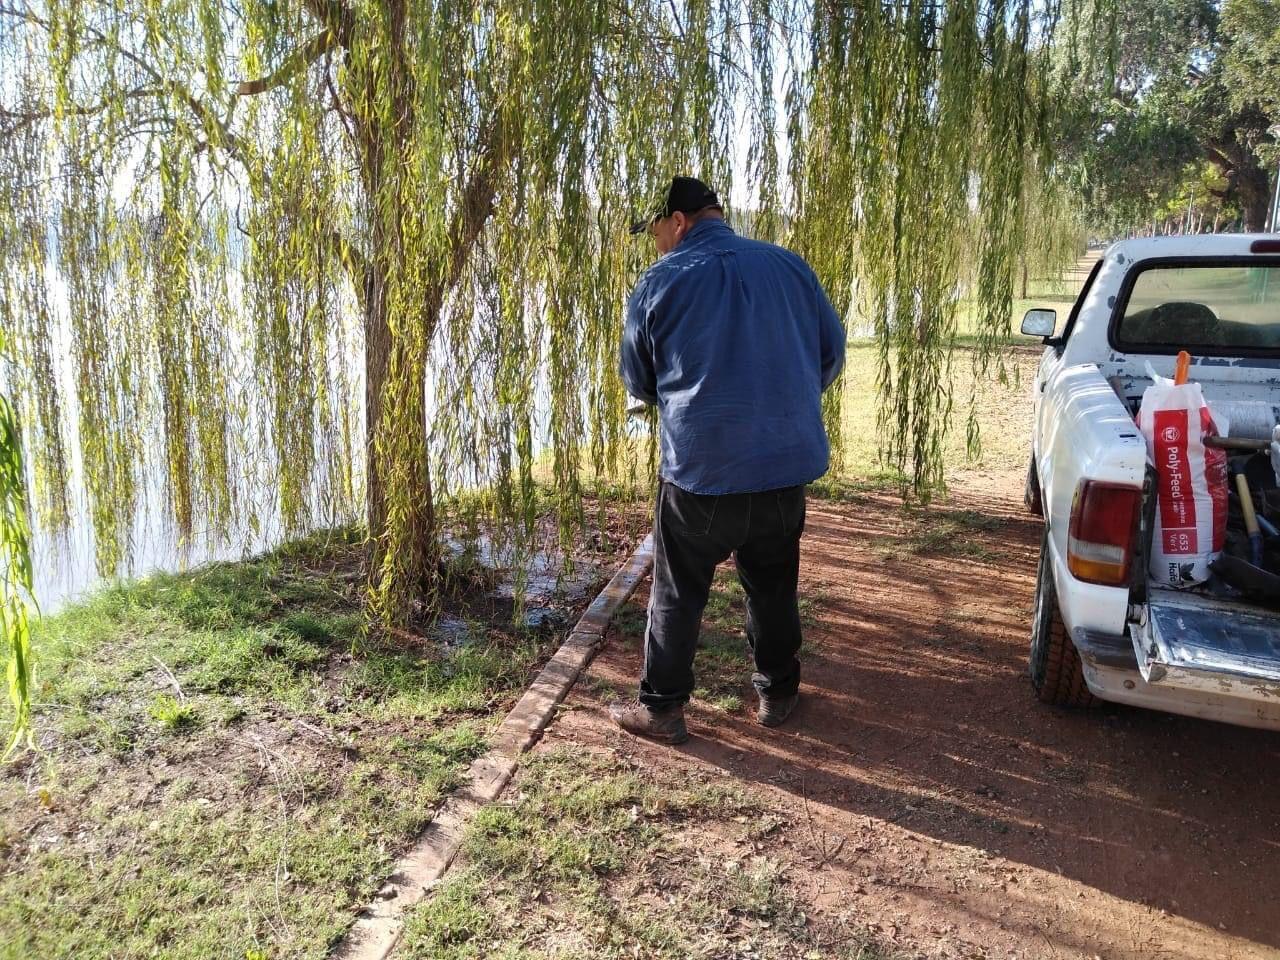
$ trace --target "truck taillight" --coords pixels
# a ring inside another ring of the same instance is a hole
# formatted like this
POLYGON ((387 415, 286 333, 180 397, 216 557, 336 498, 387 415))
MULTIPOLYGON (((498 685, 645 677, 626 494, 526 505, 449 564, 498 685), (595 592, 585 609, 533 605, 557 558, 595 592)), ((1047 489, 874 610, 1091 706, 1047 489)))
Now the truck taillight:
POLYGON ((1137 487, 1083 480, 1076 491, 1070 520, 1067 551, 1068 570, 1076 578, 1085 582, 1109 585, 1122 585, 1127 582, 1143 492, 1137 487))

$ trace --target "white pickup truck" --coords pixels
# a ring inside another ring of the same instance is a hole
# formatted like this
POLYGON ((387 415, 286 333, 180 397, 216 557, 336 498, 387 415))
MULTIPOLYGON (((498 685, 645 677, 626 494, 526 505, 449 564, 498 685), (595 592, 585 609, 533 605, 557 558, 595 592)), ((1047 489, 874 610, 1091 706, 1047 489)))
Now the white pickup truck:
MULTIPOLYGON (((1029 310, 1021 332, 1043 337, 1046 348, 1034 383, 1035 419, 1026 493, 1027 508, 1045 517, 1030 647, 1030 677, 1039 700, 1086 707, 1096 698, 1251 726, 1280 728, 1280 594, 1242 590, 1216 577, 1191 589, 1171 589, 1153 582, 1148 567, 1156 505, 1156 476, 1135 419, 1151 370, 1171 379, 1179 349, 1193 354, 1190 379, 1200 383, 1210 409, 1242 404, 1280 415, 1280 235, 1214 235, 1124 240, 1112 246, 1095 265, 1069 314, 1060 320, 1052 310, 1029 310)), ((1261 523, 1280 522, 1280 493, 1268 452, 1231 452, 1231 471, 1247 473, 1261 523)), ((1240 527, 1238 500, 1233 492, 1228 527, 1240 527)), ((1273 566, 1280 540, 1271 536, 1266 547, 1273 566)))

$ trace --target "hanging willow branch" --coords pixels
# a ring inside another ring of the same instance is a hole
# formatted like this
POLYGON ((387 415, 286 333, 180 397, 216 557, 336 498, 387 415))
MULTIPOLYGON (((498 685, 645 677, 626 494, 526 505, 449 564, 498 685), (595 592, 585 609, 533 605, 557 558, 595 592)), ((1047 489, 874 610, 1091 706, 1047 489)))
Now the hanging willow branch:
MULTIPOLYGON (((22 454, 21 436, 14 409, 7 397, 0 395, 0 591, 0 632, 3 636, 6 687, 13 712, 13 725, 3 756, 8 757, 22 742, 30 743, 31 677, 30 627, 28 606, 33 588, 29 526, 26 501, 26 479, 22 454)), ((0 355, 5 354, 5 340, 0 335, 0 355)))
MULTIPOLYGON (((561 543, 580 529, 587 481, 648 483, 654 446, 635 438, 615 364, 622 302, 652 250, 625 237, 628 220, 675 171, 702 175, 722 193, 750 198, 738 225, 795 246, 813 262, 842 314, 876 331, 885 454, 919 494, 940 484, 957 303, 978 238, 977 290, 984 318, 976 363, 997 372, 1013 273, 1025 235, 1031 169, 1042 160, 1046 86, 1033 81, 1052 41, 1052 16, 1029 0, 965 0, 803 4, 785 0, 481 0, 75 0, 0 6, 0 327, 14 344, 14 394, 32 453, 36 518, 45 533, 90 524, 101 573, 129 570, 139 516, 161 516, 179 542, 245 542, 364 519, 370 540, 370 622, 394 626, 435 606, 445 518, 482 528, 518 560, 535 545, 540 480, 548 481, 561 543)), ((823 400, 833 451, 840 452, 840 392, 823 400)))

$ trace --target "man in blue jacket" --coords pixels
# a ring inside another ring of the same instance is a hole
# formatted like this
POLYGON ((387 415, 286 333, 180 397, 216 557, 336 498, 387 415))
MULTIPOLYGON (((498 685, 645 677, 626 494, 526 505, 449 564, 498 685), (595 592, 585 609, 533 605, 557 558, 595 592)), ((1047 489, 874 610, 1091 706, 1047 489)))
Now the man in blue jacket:
POLYGON ((671 744, 688 740, 683 708, 694 688, 693 662, 701 620, 716 566, 732 553, 747 600, 747 635, 754 657, 759 723, 774 727, 785 721, 798 702, 801 632, 797 602, 799 547, 805 516, 804 485, 827 472, 829 448, 821 416, 820 395, 838 376, 844 360, 844 329, 812 269, 801 257, 781 247, 740 237, 726 224, 717 195, 694 177, 675 177, 660 207, 631 230, 653 234, 661 257, 640 279, 628 301, 621 352, 621 374, 631 395, 658 407, 661 425, 660 483, 655 509, 653 578, 638 699, 611 707, 612 718, 627 731, 671 744))

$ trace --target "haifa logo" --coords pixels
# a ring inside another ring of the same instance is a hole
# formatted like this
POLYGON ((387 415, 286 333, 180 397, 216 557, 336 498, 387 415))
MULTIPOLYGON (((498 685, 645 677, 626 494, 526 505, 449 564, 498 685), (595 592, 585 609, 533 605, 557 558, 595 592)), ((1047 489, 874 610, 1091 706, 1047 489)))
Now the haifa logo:
POLYGON ((1181 440, 1182 436, 1181 430, 1175 426, 1168 426, 1163 429, 1161 436, 1162 440, 1168 444, 1176 444, 1181 440))

